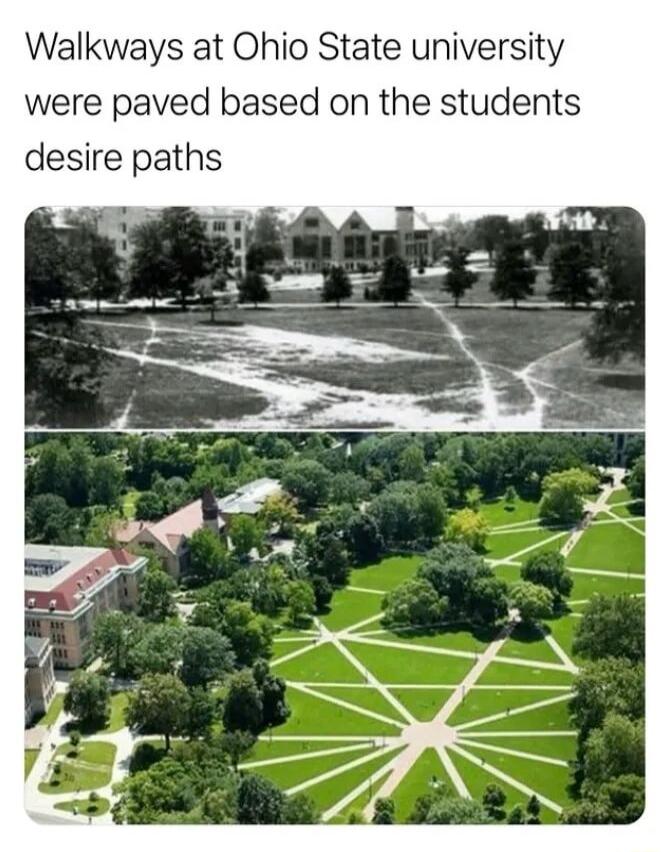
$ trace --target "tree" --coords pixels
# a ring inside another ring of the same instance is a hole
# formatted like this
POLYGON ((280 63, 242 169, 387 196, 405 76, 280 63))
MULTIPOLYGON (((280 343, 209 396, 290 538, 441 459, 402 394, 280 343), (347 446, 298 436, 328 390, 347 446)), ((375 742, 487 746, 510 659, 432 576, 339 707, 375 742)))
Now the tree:
POLYGON ((324 612, 330 604, 333 594, 333 588, 327 578, 320 575, 315 575, 311 577, 311 583, 315 600, 315 611, 319 613, 324 612))
POLYGON ((369 514, 355 513, 348 522, 345 529, 345 542, 353 561, 357 564, 364 564, 377 560, 384 549, 384 542, 379 530, 377 521, 369 514))
POLYGON ((259 304, 270 301, 270 293, 263 275, 259 272, 253 271, 248 271, 240 283, 239 288, 239 299, 241 303, 252 302, 256 310, 259 304))
POLYGON ((191 687, 196 686, 206 687, 213 681, 220 680, 234 669, 235 656, 229 639, 211 628, 194 626, 188 626, 185 630, 182 646, 182 653, 181 678, 186 685, 191 687))
POLYGON ((85 293, 96 301, 96 312, 100 314, 100 303, 102 299, 116 296, 120 288, 120 280, 119 271, 120 259, 111 240, 97 231, 95 222, 69 214, 69 223, 72 227, 68 246, 70 274, 74 280, 73 285, 79 293, 85 293))
POLYGON ((552 593, 556 607, 561 605, 564 598, 569 597, 573 586, 573 580, 571 575, 565 567, 565 559, 562 554, 555 550, 532 554, 521 567, 521 578, 532 583, 545 587, 552 593))
POLYGON ((642 598, 627 596, 605 596, 596 594, 591 598, 576 625, 572 647, 573 653, 592 660, 596 660, 608 657, 623 658, 640 663, 645 658, 645 604, 642 598))
POLYGON ((630 208, 610 208, 606 214, 609 239, 602 266, 602 308, 594 313, 585 341, 587 351, 594 359, 616 363, 623 357, 632 356, 643 361, 645 353, 645 290, 644 221, 638 212, 630 208))
POLYGON ((46 208, 39 208, 34 210, 27 216, 24 227, 25 261, 24 276, 26 305, 50 306, 53 301, 65 301, 67 286, 67 264, 65 247, 59 238, 54 226, 52 210, 46 208))
POLYGON ((311 509, 325 501, 329 493, 332 476, 331 472, 320 463, 311 459, 302 459, 287 463, 281 481, 284 489, 295 497, 300 507, 304 510, 311 509))
POLYGON ((644 500, 645 496, 645 458, 642 454, 635 461, 626 480, 626 484, 631 496, 637 499, 644 500))
POLYGON ((111 456, 103 456, 95 459, 92 464, 91 481, 91 490, 90 499, 92 503, 108 506, 115 506, 119 500, 124 481, 124 472, 122 464, 111 456))
POLYGON ((285 213, 284 208, 268 206, 258 210, 255 214, 252 225, 252 244, 260 246, 265 250, 269 249, 272 259, 283 259, 282 243, 285 227, 285 222, 281 216, 285 213))
POLYGON ((504 496, 504 502, 506 506, 512 508, 518 497, 516 490, 511 484, 506 490, 504 496))
POLYGON ((318 575, 325 577, 332 586, 342 586, 346 583, 350 568, 348 553, 341 534, 336 524, 329 519, 323 519, 318 525, 314 533, 306 536, 302 539, 307 555, 308 569, 311 576, 318 575))
POLYGON ((172 577, 160 566, 149 567, 139 582, 139 591, 137 609, 138 615, 144 618, 148 621, 158 623, 164 621, 176 614, 176 604, 172 594, 176 589, 176 584, 172 577))
POLYGON ((411 293, 411 283, 410 270, 401 257, 394 255, 385 259, 383 265, 378 287, 379 300, 392 302, 395 308, 399 302, 407 302, 411 293))
POLYGON ((282 820, 284 804, 284 795, 277 786, 264 777, 250 773, 244 773, 240 779, 238 787, 238 811, 237 816, 239 824, 280 824, 282 820))
POLYGON ((293 825, 310 825, 319 823, 321 817, 320 813, 312 799, 303 794, 297 794, 286 798, 283 809, 283 823, 293 825))
POLYGON ((231 676, 228 681, 223 707, 223 722, 226 731, 247 731, 253 734, 259 733, 263 727, 263 705, 262 694, 250 669, 244 669, 231 676))
POLYGON ((514 308, 518 308, 518 301, 533 294, 533 287, 536 277, 536 272, 530 260, 526 258, 523 245, 519 242, 507 242, 502 248, 498 256, 494 273, 490 286, 493 293, 499 298, 512 300, 514 308))
POLYGON ((242 665, 250 665, 259 657, 269 657, 271 653, 273 630, 272 622, 265 616, 255 613, 249 604, 238 601, 230 601, 225 607, 221 627, 221 632, 229 638, 238 663, 242 665))
POLYGON ((527 824, 540 824, 540 816, 541 806, 540 802, 535 794, 532 794, 527 802, 526 809, 528 815, 527 824))
POLYGON ((161 224, 158 219, 149 219, 136 227, 132 230, 131 237, 133 248, 129 268, 130 295, 136 298, 146 298, 151 300, 154 311, 157 299, 166 295, 169 285, 169 272, 161 224))
POLYGON ((497 821, 501 820, 505 818, 505 811, 503 810, 507 797, 503 789, 498 785, 494 783, 489 783, 485 789, 482 798, 482 803, 488 814, 491 818, 497 821))
POLYGON ((433 825, 442 824, 462 824, 481 825, 490 824, 494 821, 489 817, 483 805, 474 799, 468 799, 451 796, 445 792, 433 796, 423 803, 417 816, 420 823, 433 825))
POLYGON ((306 581, 302 580, 295 580, 289 583, 287 590, 287 610, 289 622, 296 627, 311 620, 311 615, 316 611, 316 603, 315 594, 312 585, 306 581))
POLYGON ((392 626, 426 626, 438 624, 444 620, 447 612, 447 598, 441 598, 433 587, 426 579, 410 579, 400 584, 394 589, 387 593, 382 602, 382 607, 384 611, 383 623, 392 626))
POLYGON ((119 547, 117 536, 118 529, 122 527, 123 523, 120 512, 115 510, 94 509, 86 530, 84 542, 86 546, 110 548, 115 548, 119 547))
POLYGON ((645 732, 643 719, 632 720, 616 713, 608 713, 605 718, 601 727, 592 731, 585 744, 584 751, 584 777, 583 792, 623 775, 635 775, 644 777, 644 752, 645 732))
POLYGON ((547 227, 545 214, 539 212, 529 212, 524 218, 524 236, 536 263, 540 263, 543 259, 549 244, 549 231, 547 227))
POLYGON ((391 798, 378 798, 375 802, 374 807, 373 824, 380 825, 392 825, 395 821, 395 804, 391 798))
POLYGON ((445 532, 447 540, 462 542, 475 551, 482 551, 490 527, 482 514, 471 509, 465 508, 451 514, 449 518, 445 532))
POLYGON ((163 209, 159 218, 160 233, 164 260, 164 267, 168 274, 167 285, 169 290, 178 294, 183 310, 185 310, 188 296, 192 293, 193 285, 196 280, 206 274, 209 260, 209 246, 203 222, 193 208, 183 207, 169 207, 163 209))
POLYGON ((149 629, 145 630, 139 639, 130 650, 131 667, 140 674, 151 673, 155 674, 160 673, 165 674, 175 672, 182 655, 182 649, 184 634, 184 627, 180 624, 165 624, 153 624, 149 629))
POLYGON ((144 633, 146 628, 143 623, 135 614, 116 611, 112 611, 105 613, 101 613, 95 620, 93 631, 93 647, 113 673, 119 677, 126 677, 131 675, 133 671, 132 651, 144 633))
POLYGON ((588 790, 580 800, 561 814, 561 822, 568 824, 626 824, 633 823, 641 817, 645 806, 645 778, 634 775, 622 775, 602 784, 597 788, 588 790))
POLYGON ((238 765, 241 759, 251 751, 256 741, 256 737, 248 731, 238 730, 233 731, 226 731, 220 734, 216 741, 222 750, 228 757, 235 772, 238 771, 238 765))
POLYGON ((493 624, 507 616, 508 604, 508 586, 500 577, 480 577, 473 582, 468 595, 467 610, 472 621, 487 624, 493 624))
POLYGON ((228 571, 229 559, 227 551, 218 534, 206 527, 195 531, 188 541, 189 557, 189 573, 196 578, 203 584, 216 580, 227 575, 228 571))
POLYGON ((110 695, 108 681, 100 675, 82 670, 77 670, 71 679, 65 696, 63 706, 65 711, 73 715, 81 725, 89 726, 104 723, 108 715, 110 695))
POLYGON ((214 695, 202 687, 198 686, 189 690, 189 698, 183 732, 188 738, 193 739, 200 737, 207 737, 215 720, 217 705, 214 695))
POLYGON ((324 275, 324 280, 321 292, 321 298, 323 302, 335 302, 339 309, 341 300, 351 298, 353 291, 349 276, 342 266, 332 265, 324 275))
POLYGON ((171 674, 145 674, 140 680, 136 690, 130 692, 125 713, 126 722, 129 727, 163 735, 165 739, 165 749, 169 752, 172 736, 182 731, 186 725, 189 702, 188 690, 177 677, 171 674))
POLYGON ((418 523, 421 536, 430 542, 441 537, 446 519, 446 504, 439 490, 430 484, 425 483, 417 486, 415 493, 418 523))
POLYGON ((164 513, 164 503, 161 497, 153 491, 146 491, 139 494, 135 504, 134 513, 136 518, 140 520, 155 520, 161 517, 164 513))
POLYGON ((262 707, 262 726, 265 728, 279 725, 286 721, 290 714, 290 709, 286 700, 286 682, 271 672, 268 662, 263 659, 259 659, 253 664, 252 673, 261 693, 262 707))
POLYGON ((368 482, 362 477, 354 473, 347 471, 333 475, 330 485, 330 495, 329 499, 332 504, 350 504, 355 506, 369 497, 370 493, 370 487, 368 482))
POLYGON ((518 825, 526 823, 526 819, 522 806, 516 803, 510 811, 507 817, 507 824, 514 825, 518 825))
POLYGON ((579 468, 571 468, 548 474, 542 481, 542 497, 539 507, 540 518, 546 523, 556 525, 569 525, 579 521, 583 513, 585 495, 594 491, 598 485, 598 478, 590 472, 579 468))
POLYGON ((623 659, 605 658, 585 664, 574 681, 573 690, 574 694, 569 705, 572 720, 579 733, 580 743, 584 743, 593 729, 601 727, 606 716, 613 713, 635 720, 644 717, 645 711, 644 682, 645 676, 643 664, 623 659))
POLYGON ((525 581, 518 581, 510 586, 509 592, 510 600, 510 606, 517 609, 524 623, 531 625, 552 615, 554 602, 552 593, 544 586, 525 581))
POLYGON ((550 268, 551 285, 548 294, 550 299, 564 302, 574 309, 579 302, 588 305, 593 301, 596 282, 590 271, 592 261, 590 253, 578 242, 566 242, 554 248, 549 264, 550 268))
POLYGON ((279 536, 283 537, 292 535, 297 524, 301 518, 294 500, 289 495, 279 492, 268 496, 263 505, 259 516, 269 531, 277 525, 279 536))
POLYGON ((476 246, 480 246, 488 253, 489 263, 493 265, 495 249, 512 233, 512 227, 507 216, 495 214, 490 214, 481 217, 474 222, 473 237, 476 246))
POLYGON ((241 558, 248 557, 253 549, 260 548, 264 540, 265 531, 262 523, 249 515, 238 514, 234 516, 230 521, 228 534, 235 553, 241 558))
POLYGON ((72 539, 75 522, 75 515, 66 503, 65 499, 55 494, 38 494, 30 501, 26 517, 26 534, 29 538, 39 540, 44 543, 64 543, 72 539))
POLYGON ((467 268, 469 250, 463 247, 455 247, 445 252, 446 262, 448 269, 443 280, 443 289, 453 296, 455 307, 459 307, 460 298, 471 288, 478 278, 478 275, 467 268))
POLYGON ((422 481, 425 475, 425 457, 422 447, 414 442, 406 447, 400 454, 398 460, 398 474, 400 479, 405 480, 418 482, 422 481))
POLYGON ((493 578, 493 572, 483 559, 462 542, 449 542, 440 545, 427 553, 417 572, 417 578, 427 580, 435 589, 441 598, 446 598, 452 612, 464 617, 469 614, 473 592, 476 582, 485 578, 493 578))

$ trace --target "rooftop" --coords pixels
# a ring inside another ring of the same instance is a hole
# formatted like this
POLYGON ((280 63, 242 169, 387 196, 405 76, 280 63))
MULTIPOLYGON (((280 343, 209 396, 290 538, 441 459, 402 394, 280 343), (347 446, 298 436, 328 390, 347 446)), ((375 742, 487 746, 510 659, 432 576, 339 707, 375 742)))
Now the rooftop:
MULTIPOLYGON (((397 231, 397 213, 395 207, 387 206, 358 207, 340 206, 317 207, 338 231, 355 211, 373 231, 397 231)), ((431 230, 431 227, 423 215, 415 211, 414 217, 415 230, 431 230)))
POLYGON ((280 490, 280 482, 274 479, 266 478, 261 478, 242 486, 233 493, 218 500, 218 508, 221 513, 232 514, 256 514, 270 495, 280 490))

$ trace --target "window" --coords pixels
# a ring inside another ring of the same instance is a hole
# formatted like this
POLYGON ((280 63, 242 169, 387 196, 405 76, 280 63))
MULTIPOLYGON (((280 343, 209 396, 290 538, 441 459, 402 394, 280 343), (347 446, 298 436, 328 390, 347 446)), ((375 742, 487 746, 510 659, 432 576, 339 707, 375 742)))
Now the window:
POLYGON ((320 222, 318 218, 311 217, 305 219, 304 222, 305 227, 310 228, 319 228, 320 222))
POLYGON ((234 247, 236 250, 240 250, 242 246, 242 242, 241 238, 235 238, 234 243, 234 247))
POLYGON ((223 220, 215 220, 213 223, 212 230, 215 232, 222 232, 226 231, 226 222, 223 220))
POLYGON ((234 225, 234 229, 236 232, 240 232, 242 228, 242 224, 241 220, 235 220, 234 225))
POLYGON ((122 251, 127 251, 127 245, 128 245, 126 240, 122 240, 121 243, 121 247, 122 251))
POLYGON ((331 237, 322 237, 321 242, 321 257, 326 260, 330 260, 332 256, 332 241, 331 237))
POLYGON ((350 222, 349 226, 351 230, 357 230, 361 227, 361 223, 357 220, 354 220, 350 222))
POLYGON ((127 232, 127 224, 126 222, 122 222, 121 225, 121 232, 124 234, 128 233, 127 232))
POLYGON ((366 255, 366 240, 365 236, 358 236, 348 236, 344 237, 344 257, 347 259, 363 259, 366 255))

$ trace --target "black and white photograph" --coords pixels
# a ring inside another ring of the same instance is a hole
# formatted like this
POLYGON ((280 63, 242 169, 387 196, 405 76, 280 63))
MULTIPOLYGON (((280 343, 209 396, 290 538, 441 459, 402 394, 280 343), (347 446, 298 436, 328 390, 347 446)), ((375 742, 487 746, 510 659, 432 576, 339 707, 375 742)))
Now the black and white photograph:
POLYGON ((25 224, 26 357, 26 423, 29 428, 246 428, 281 428, 518 430, 643 427, 644 401, 644 224, 636 210, 618 207, 263 207, 135 207, 36 208, 25 224))

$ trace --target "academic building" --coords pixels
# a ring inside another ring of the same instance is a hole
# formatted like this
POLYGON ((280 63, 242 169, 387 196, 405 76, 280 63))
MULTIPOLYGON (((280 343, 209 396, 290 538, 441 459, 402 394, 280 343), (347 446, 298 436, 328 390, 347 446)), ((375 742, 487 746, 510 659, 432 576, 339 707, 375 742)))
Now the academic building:
POLYGON ((26 544, 24 554, 24 610, 26 643, 32 638, 49 640, 53 656, 53 665, 57 668, 78 668, 84 663, 89 653, 94 622, 99 614, 112 610, 133 610, 137 603, 139 582, 145 570, 147 559, 123 550, 87 547, 64 547, 52 545, 26 544))
POLYGON ((56 692, 56 684, 54 670, 52 646, 48 638, 26 635, 24 642, 24 700, 25 726, 29 725, 36 716, 40 716, 47 711, 56 692))
POLYGON ((432 257, 432 229, 424 217, 411 207, 306 207, 286 229, 285 255, 289 264, 300 268, 304 271, 319 271, 331 265, 340 265, 350 272, 380 264, 390 256, 401 256, 409 265, 416 266, 429 262, 432 257))

